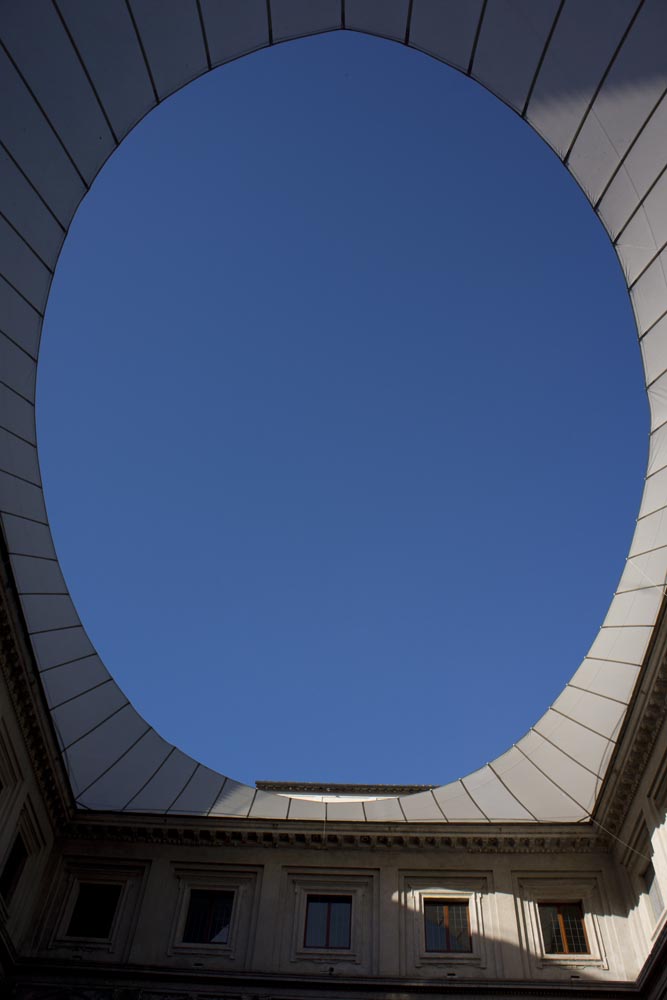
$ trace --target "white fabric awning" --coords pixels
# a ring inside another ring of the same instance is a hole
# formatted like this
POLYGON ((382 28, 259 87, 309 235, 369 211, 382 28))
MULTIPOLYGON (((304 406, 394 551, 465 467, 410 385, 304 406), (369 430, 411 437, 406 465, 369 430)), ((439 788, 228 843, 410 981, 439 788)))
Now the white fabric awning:
POLYGON ((87 809, 250 817, 412 822, 583 821, 590 816, 622 726, 661 607, 667 570, 667 39, 667 4, 662 0, 255 0, 172 0, 87 3, 82 0, 6 0, 0 12, 0 428, 0 516, 32 646, 76 801, 87 809), (249 52, 294 37, 342 28, 372 33, 421 50, 471 76, 520 114, 549 144, 580 185, 615 245, 632 300, 645 368, 652 423, 645 491, 628 560, 608 613, 586 659, 551 708, 513 748, 474 774, 431 791, 368 802, 312 802, 250 788, 202 766, 162 739, 138 714, 104 667, 79 620, 57 562, 41 487, 34 419, 35 380, 42 320, 57 257, 76 208, 102 165, 134 125, 164 98, 211 68, 249 52))

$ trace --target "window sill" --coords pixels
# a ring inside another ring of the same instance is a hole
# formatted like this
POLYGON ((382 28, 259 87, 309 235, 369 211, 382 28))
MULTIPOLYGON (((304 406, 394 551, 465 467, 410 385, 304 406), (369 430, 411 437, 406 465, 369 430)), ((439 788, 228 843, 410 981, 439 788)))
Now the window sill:
POLYGON ((450 952, 423 952, 419 954, 416 962, 417 966, 450 966, 454 965, 471 966, 482 968, 486 967, 486 963, 480 953, 474 951, 470 953, 450 952))
POLYGON ((608 969, 607 962, 599 956, 587 954, 574 955, 560 954, 554 955, 543 955, 538 958, 537 965, 543 968, 549 968, 558 967, 566 969, 579 968, 595 968, 608 969))
POLYGON ((359 956, 353 949, 303 948, 300 949, 296 949, 291 960, 300 962, 307 961, 326 962, 330 964, 337 962, 344 962, 350 964, 359 964, 359 956))
POLYGON ((170 953, 188 955, 214 955, 225 958, 234 959, 234 954, 233 943, 227 943, 203 942, 199 943, 191 942, 179 942, 171 945, 170 953))

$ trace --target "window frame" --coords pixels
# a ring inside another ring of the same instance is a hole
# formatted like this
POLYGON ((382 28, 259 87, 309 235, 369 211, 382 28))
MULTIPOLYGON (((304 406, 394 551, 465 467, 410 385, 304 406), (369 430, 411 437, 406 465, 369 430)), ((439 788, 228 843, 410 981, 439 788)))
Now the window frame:
POLYGON ((319 893, 311 892, 306 894, 305 913, 303 931, 303 948, 309 951, 315 950, 320 952, 328 950, 338 952, 344 951, 349 952, 352 944, 353 912, 353 895, 348 893, 319 893), (308 919, 311 902, 326 902, 327 906, 326 935, 326 942, 322 944, 309 945, 307 941, 308 935, 308 919), (330 945, 331 913, 331 904, 339 901, 349 903, 349 908, 347 932, 347 943, 343 945, 330 945))
MULTIPOLYGON (((18 808, 24 778, 12 743, 12 739, 4 719, 0 719, 0 813, 3 817, 4 823, 3 829, 10 829, 12 824, 12 812, 18 808)), ((37 850, 43 844, 39 843, 37 850)))
POLYGON ((221 946, 228 946, 230 942, 237 904, 238 892, 236 887, 192 885, 188 888, 186 905, 184 910, 185 914, 181 939, 182 945, 190 945, 198 947, 221 946), (231 897, 231 908, 226 941, 217 941, 213 940, 205 941, 186 940, 185 935, 193 899, 193 893, 203 893, 218 894, 223 893, 231 897))
POLYGON ((474 870, 466 872, 451 870, 434 871, 403 870, 399 873, 401 937, 403 943, 400 955, 401 975, 433 976, 439 974, 439 970, 472 967, 485 970, 493 953, 493 939, 496 932, 494 908, 489 906, 488 898, 493 882, 493 874, 487 870, 474 870), (425 904, 433 900, 467 905, 467 913, 470 947, 470 951, 427 951, 425 904))
POLYGON ((79 954, 83 952, 101 957, 107 955, 120 960, 135 932, 139 914, 140 904, 148 872, 148 863, 139 861, 129 864, 112 857, 92 857, 79 855, 62 857, 59 877, 53 880, 50 896, 49 907, 50 916, 44 928, 44 946, 69 961, 73 953, 79 954), (109 936, 105 938, 67 935, 81 883, 121 885, 121 889, 110 930, 109 936))
POLYGON ((10 908, 30 860, 30 849, 20 828, 15 831, 0 867, 0 882, 8 872, 8 866, 12 863, 15 850, 20 845, 22 853, 8 881, 7 892, 0 891, 0 897, 6 909, 10 908))
POLYGON ((558 967, 565 969, 586 968, 610 969, 597 914, 609 912, 609 905, 599 871, 586 870, 578 872, 570 870, 558 873, 532 872, 514 872, 512 880, 520 921, 520 931, 532 966, 537 970, 558 967), (538 904, 546 905, 554 900, 566 905, 576 904, 580 906, 589 953, 571 952, 550 953, 545 950, 538 904))
POLYGON ((107 869, 101 865, 78 864, 66 858, 63 875, 64 883, 54 899, 57 906, 60 895, 64 896, 64 905, 60 904, 60 914, 48 947, 58 949, 65 948, 69 952, 76 951, 116 953, 121 945, 123 927, 128 923, 132 897, 136 896, 136 888, 145 875, 144 871, 135 869, 131 870, 123 866, 115 867, 111 861, 107 869), (121 886, 108 937, 88 937, 68 933, 79 894, 79 887, 84 883, 90 885, 112 885, 121 886))
POLYGON ((424 936, 424 951, 429 955, 445 955, 464 956, 473 954, 473 939, 470 909, 470 901, 466 898, 447 896, 448 897, 424 895, 422 899, 422 909, 424 936), (451 944, 449 925, 449 906, 464 906, 465 910, 469 947, 465 949, 454 949, 450 948, 440 949, 428 948, 426 929, 426 907, 433 903, 443 905, 446 909, 446 944, 451 944))
POLYGON ((650 948, 664 928, 667 917, 667 883, 664 852, 660 850, 656 853, 653 841, 656 833, 664 827, 667 804, 667 764, 649 792, 643 810, 637 818, 622 862, 631 874, 633 886, 640 900, 639 909, 642 929, 650 948), (663 908, 657 912, 656 895, 663 908), (648 878, 651 868, 653 872, 653 885, 648 878))
POLYGON ((323 973, 333 967, 337 972, 357 974, 362 970, 371 975, 377 974, 379 949, 379 900, 378 891, 379 873, 377 869, 296 868, 286 867, 281 876, 281 905, 286 916, 281 929, 278 942, 280 970, 291 972, 298 966, 304 971, 323 973), (305 947, 306 905, 309 896, 336 896, 351 897, 350 948, 305 947))
MULTIPOLYGON (((22 923, 31 906, 31 889, 40 867, 48 852, 46 841, 29 795, 26 794, 14 823, 8 818, 4 851, 0 859, 0 871, 2 871, 9 860, 12 849, 18 837, 22 840, 27 856, 8 900, 0 896, 0 920, 22 923)), ((6 795, 18 805, 15 797, 20 790, 20 783, 12 787, 4 786, 0 795, 0 806, 4 805, 2 798, 6 795)), ((2 752, 2 726, 0 722, 0 755, 2 752)))
POLYGON ((243 965, 252 947, 257 917, 258 887, 261 881, 261 868, 252 866, 227 866, 197 863, 188 865, 173 864, 172 869, 175 880, 174 910, 167 952, 168 956, 208 956, 212 964, 243 965), (233 893, 232 909, 227 942, 189 942, 184 940, 185 929, 193 890, 224 891, 233 893))
POLYGON ((655 928, 661 923, 665 913, 665 899, 652 859, 641 873, 640 876, 643 892, 646 896, 649 911, 653 919, 653 924, 655 928), (655 906, 658 899, 661 905, 659 909, 655 906), (649 881, 649 871, 651 871, 653 877, 649 881))
POLYGON ((114 880, 109 878, 83 878, 76 879, 71 895, 71 904, 68 908, 67 919, 63 921, 64 932, 63 939, 68 941, 85 942, 96 944, 106 944, 113 939, 122 905, 126 885, 126 881, 119 879, 114 880), (109 932, 106 936, 71 934, 70 929, 81 893, 81 889, 83 885, 97 887, 112 886, 119 889, 113 914, 109 927, 109 932))
POLYGON ((587 958, 592 955, 585 922, 583 903, 579 900, 538 900, 537 904, 539 927, 544 954, 548 957, 560 957, 565 956, 569 958, 578 957, 587 958), (541 907, 548 906, 555 907, 557 913, 559 930, 564 949, 563 951, 547 951, 542 925, 541 907), (578 907, 580 924, 586 947, 584 952, 570 950, 562 912, 563 907, 578 907))

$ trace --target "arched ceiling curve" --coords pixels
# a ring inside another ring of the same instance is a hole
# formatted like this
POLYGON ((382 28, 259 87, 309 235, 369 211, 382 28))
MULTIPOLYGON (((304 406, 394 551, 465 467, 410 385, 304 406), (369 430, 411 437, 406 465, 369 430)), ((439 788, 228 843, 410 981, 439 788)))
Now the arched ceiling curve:
POLYGON ((76 801, 86 809, 243 817, 418 822, 585 821, 595 806, 661 608, 667 569, 667 59, 667 4, 660 0, 335 0, 5 0, 0 9, 0 87, 5 98, 0 113, 0 519, 37 666, 76 801), (607 616, 587 656, 553 706, 516 745, 479 771, 432 791, 370 802, 329 803, 305 801, 256 790, 206 768, 164 740, 137 713, 96 654, 68 594, 52 542, 41 485, 34 420, 35 380, 42 320, 59 251, 77 207, 103 163, 137 122, 163 99, 203 73, 247 53, 291 38, 340 28, 375 34, 427 53, 472 77, 505 102, 543 137, 580 185, 615 245, 634 307, 651 411, 651 436, 645 489, 629 557, 607 616))

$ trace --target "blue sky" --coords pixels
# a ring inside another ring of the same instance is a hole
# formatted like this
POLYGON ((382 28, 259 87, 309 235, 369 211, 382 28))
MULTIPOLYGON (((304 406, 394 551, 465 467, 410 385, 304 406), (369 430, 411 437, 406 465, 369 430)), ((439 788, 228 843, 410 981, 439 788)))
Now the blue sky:
POLYGON ((541 140, 505 106, 453 70, 387 41, 340 32, 279 46, 220 68, 169 99, 138 126, 105 167, 78 212, 63 251, 47 310, 38 389, 38 430, 44 484, 57 550, 81 618, 110 670, 149 722, 190 754, 238 779, 443 783, 485 763, 521 736, 557 695, 596 635, 623 564, 639 502, 647 446, 648 416, 631 311, 613 249, 577 186, 541 140))

